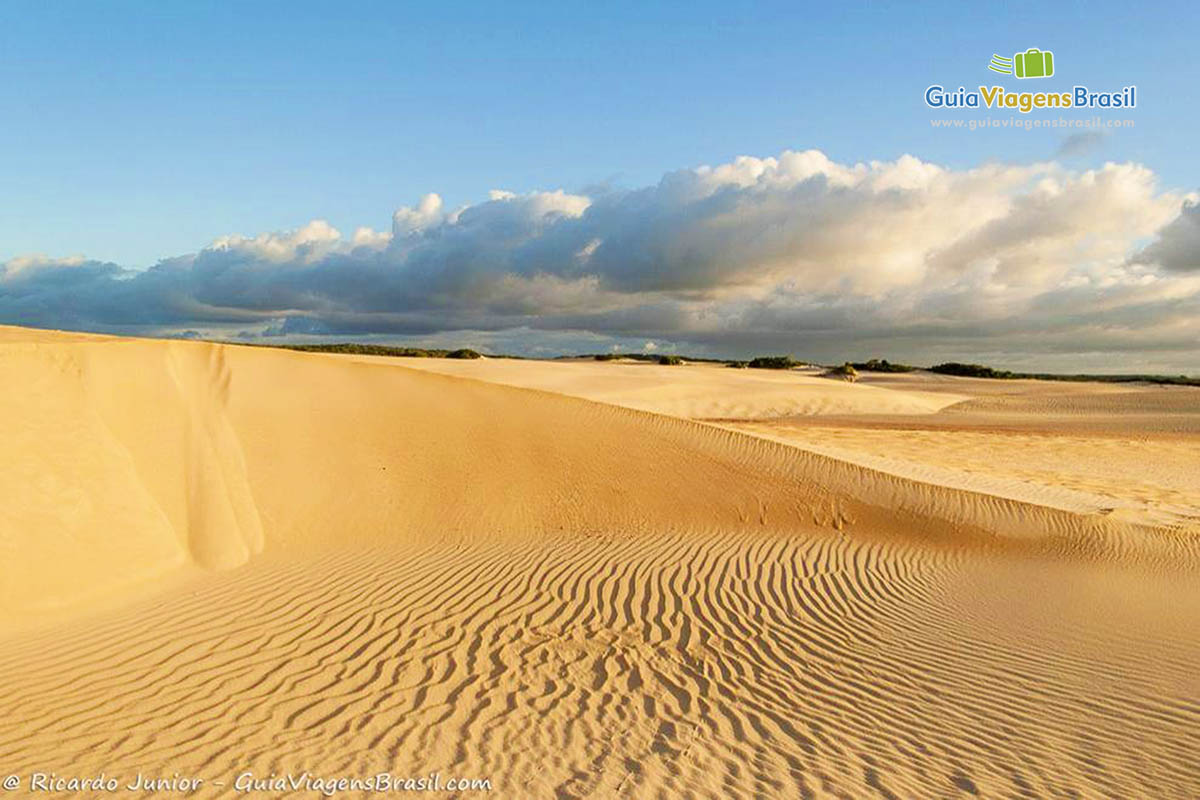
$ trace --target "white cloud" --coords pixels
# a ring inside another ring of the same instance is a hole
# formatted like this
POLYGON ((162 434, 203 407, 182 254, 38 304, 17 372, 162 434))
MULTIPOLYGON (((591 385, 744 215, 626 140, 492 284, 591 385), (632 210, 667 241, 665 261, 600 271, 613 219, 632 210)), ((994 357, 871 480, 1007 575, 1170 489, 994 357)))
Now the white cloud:
POLYGON ((1189 196, 1185 201, 1181 212, 1172 222, 1160 231, 1155 241, 1139 254, 1136 259, 1140 263, 1158 264, 1169 270, 1182 272, 1189 271, 1200 271, 1200 200, 1195 196, 1189 196))
POLYGON ((362 226, 356 229, 352 238, 352 245, 356 248, 365 248, 373 250, 379 250, 385 248, 390 242, 392 238, 392 234, 385 232, 379 232, 369 227, 362 226))
POLYGON ((341 233, 324 220, 314 220, 302 227, 291 231, 261 234, 252 238, 236 235, 224 236, 214 241, 207 249, 211 251, 227 251, 240 253, 252 258, 279 264, 295 261, 311 263, 330 253, 341 241, 341 233))
POLYGON ((392 230, 395 237, 401 237, 416 233, 442 222, 445 218, 442 199, 437 193, 430 193, 423 196, 414 208, 401 207, 394 212, 392 230))
POLYGON ((15 257, 2 265, 3 271, 0 276, 6 279, 14 279, 23 273, 27 275, 32 272, 41 269, 48 269, 78 267, 87 263, 87 259, 82 256, 75 256, 60 258, 53 258, 41 253, 15 257))
POLYGON ((952 170, 906 155, 892 162, 839 164, 812 150, 667 173, 655 186, 588 196, 559 190, 521 194, 496 190, 483 202, 448 212, 436 193, 393 213, 391 233, 359 227, 349 239, 321 220, 289 232, 224 237, 198 253, 171 258, 140 274, 96 262, 17 259, 1 267, 0 318, 12 322, 158 332, 203 326, 345 336, 426 335, 452 330, 578 332, 664 343, 689 342, 715 351, 738 352, 775 348, 815 357, 859 353, 855 348, 890 347, 921 351, 960 341, 955 357, 994 353, 1114 349, 1118 332, 1147 353, 1159 348, 1191 364, 1200 363, 1194 339, 1190 351, 1179 343, 1194 331, 1200 291, 1193 278, 1200 265, 1200 216, 1193 196, 1160 189, 1151 170, 1131 163, 1080 172, 1052 163, 952 170))

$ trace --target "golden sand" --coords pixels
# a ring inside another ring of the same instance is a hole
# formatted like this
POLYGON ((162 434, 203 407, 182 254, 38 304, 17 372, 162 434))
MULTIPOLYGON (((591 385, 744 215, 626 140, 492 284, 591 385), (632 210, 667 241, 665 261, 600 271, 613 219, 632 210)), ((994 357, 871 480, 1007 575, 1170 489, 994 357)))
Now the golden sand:
POLYGON ((1200 582, 1200 390, 891 376, 846 384, 808 375, 689 366, 355 358, 198 343, 123 339, 0 328, 0 554, 0 773, 196 775, 209 781, 193 797, 233 797, 237 775, 428 775, 488 778, 497 797, 1193 797, 1200 793, 1195 743, 1200 732, 1200 582))

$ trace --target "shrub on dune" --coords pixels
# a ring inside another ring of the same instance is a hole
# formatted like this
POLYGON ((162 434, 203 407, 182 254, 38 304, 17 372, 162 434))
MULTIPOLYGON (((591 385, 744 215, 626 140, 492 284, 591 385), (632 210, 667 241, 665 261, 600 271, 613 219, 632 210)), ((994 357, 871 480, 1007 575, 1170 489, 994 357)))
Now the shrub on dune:
POLYGON ((757 357, 751 360, 748 365, 750 368, 767 369, 791 369, 804 365, 804 363, 793 358, 790 356, 763 356, 757 357))
POLYGON ((951 362, 947 362, 930 368, 931 372, 948 375, 957 376, 987 378, 1008 378, 1015 377, 1014 372, 999 370, 986 366, 977 364, 951 362))
POLYGON ((916 371, 919 368, 909 365, 892 363, 885 359, 877 359, 873 358, 865 362, 853 362, 852 366, 861 371, 888 373, 904 373, 916 371))
POLYGON ((823 377, 835 378, 851 382, 855 382, 858 376, 858 372, 851 363, 847 362, 842 365, 831 368, 824 373, 823 377))

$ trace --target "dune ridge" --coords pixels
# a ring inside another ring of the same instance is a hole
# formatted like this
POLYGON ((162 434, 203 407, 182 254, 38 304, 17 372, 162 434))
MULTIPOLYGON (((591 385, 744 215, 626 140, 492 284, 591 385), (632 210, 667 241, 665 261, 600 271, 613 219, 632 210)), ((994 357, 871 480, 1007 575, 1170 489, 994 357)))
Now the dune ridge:
MULTIPOLYGON (((189 773, 229 781, 239 772, 365 775, 377 770, 489 778, 504 797, 1190 796, 1200 792, 1200 775, 1188 746, 1200 725, 1195 679, 1196 541, 1191 531, 1024 502, 908 478, 737 430, 548 392, 420 371, 388 362, 198 343, 65 336, 0 329, 0 373, 27 391, 0 399, 0 421, 9 453, 0 487, 5 616, 0 617, 0 761, 8 771, 189 773)), ((210 784, 199 796, 235 796, 210 784)))
MULTIPOLYGON (((913 385, 901 391, 886 390, 864 382, 858 385, 820 378, 821 370, 733 370, 720 365, 693 365, 664 370, 657 364, 567 361, 541 365, 540 369, 526 361, 499 358, 465 361, 440 359, 407 358, 390 361, 423 371, 552 392, 677 417, 699 419, 763 418, 839 414, 929 414, 970 398, 966 395, 944 391, 930 392, 913 385)), ((389 362, 374 356, 354 356, 364 362, 389 362)))
MULTIPOLYGON (((989 404, 971 399, 961 384, 939 392, 920 391, 904 385, 898 399, 875 400, 888 389, 782 374, 755 375, 751 385, 765 381, 771 385, 766 405, 743 387, 740 397, 736 379, 746 373, 706 366, 690 381, 695 386, 718 379, 720 401, 686 404, 684 418, 733 435, 725 444, 731 457, 743 464, 758 460, 798 481, 813 481, 832 493, 839 502, 855 501, 894 514, 911 514, 905 535, 949 529, 960 545, 968 535, 999 546, 1010 545, 1075 556, 1104 557, 1106 553, 1123 562, 1148 560, 1166 568, 1191 565, 1200 544, 1200 524, 1183 509, 1160 508, 1158 513, 1127 513, 1124 503, 1112 508, 1111 499, 1062 487, 1029 487, 916 463, 905 464, 815 444, 791 435, 771 418, 817 415, 848 419, 857 414, 923 417, 934 412, 989 404), (775 402, 782 386, 790 388, 791 398, 782 407, 775 402), (763 442, 782 444, 783 450, 770 450, 763 442), (830 402, 824 395, 832 390, 838 400, 830 402), (753 421, 736 421, 740 412, 753 421)), ((665 416, 678 425, 679 400, 675 394, 655 394, 654 390, 687 371, 668 368, 647 379, 641 376, 655 367, 647 365, 571 364, 582 369, 564 378, 533 370, 520 362, 456 363, 425 359, 400 359, 403 366, 424 371, 603 402, 640 413, 665 416), (608 388, 603 372, 617 368, 625 371, 615 379, 618 388, 608 388)), ((1135 393, 1127 387, 1100 386, 1106 395, 1123 397, 1135 393)), ((1059 409, 1062 402, 1039 397, 1034 403, 1059 409)), ((694 428, 697 436, 713 436, 694 428)))

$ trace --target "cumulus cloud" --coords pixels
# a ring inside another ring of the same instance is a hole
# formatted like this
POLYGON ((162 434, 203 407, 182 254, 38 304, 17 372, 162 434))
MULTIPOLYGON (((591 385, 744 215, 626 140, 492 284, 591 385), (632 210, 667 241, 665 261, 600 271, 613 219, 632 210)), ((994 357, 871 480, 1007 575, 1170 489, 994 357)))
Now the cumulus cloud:
POLYGON ((840 164, 815 150, 670 172, 654 185, 626 191, 492 193, 482 202, 449 211, 436 193, 394 212, 390 232, 359 227, 349 238, 319 219, 293 231, 221 238, 198 252, 165 259, 144 272, 84 259, 20 258, 0 266, 0 319, 10 323, 163 334, 200 330, 220 335, 426 337, 457 331, 512 342, 511 331, 523 331, 529 352, 564 336, 691 345, 722 354, 784 349, 815 358, 879 354, 914 357, 940 350, 952 357, 1036 358, 1039 353, 1146 353, 1163 362, 1196 364, 1200 290, 1190 272, 1200 271, 1200 219, 1195 196, 1161 190, 1152 171, 1135 164, 1112 164, 1079 173, 1051 163, 952 170, 907 155, 890 162, 840 164))
POLYGON ((1134 259, 1139 263, 1158 264, 1171 271, 1200 271, 1200 205, 1194 199, 1185 203, 1181 212, 1173 221, 1161 230, 1155 240, 1134 259))
POLYGON ((429 193, 422 197, 416 206, 412 208, 402 207, 393 213, 393 236, 400 237, 415 233, 442 222, 445 218, 442 199, 437 193, 429 193))

